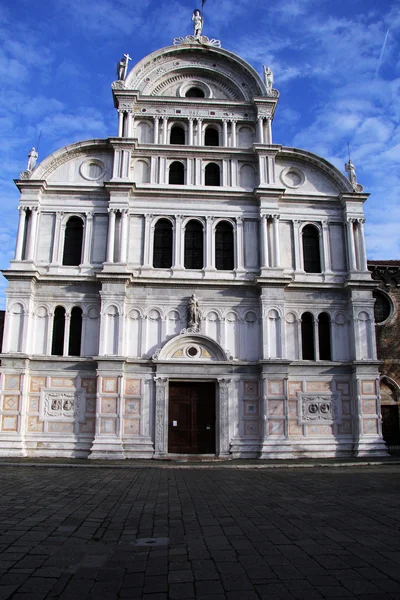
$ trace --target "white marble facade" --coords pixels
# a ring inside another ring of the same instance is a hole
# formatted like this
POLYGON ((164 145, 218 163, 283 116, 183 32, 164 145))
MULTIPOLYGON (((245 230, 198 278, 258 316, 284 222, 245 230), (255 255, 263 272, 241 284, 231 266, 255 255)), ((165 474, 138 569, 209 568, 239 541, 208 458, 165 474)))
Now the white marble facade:
POLYGON ((205 39, 179 38, 176 44, 150 54, 112 85, 119 126, 115 138, 79 142, 56 152, 22 174, 17 183, 21 196, 15 257, 5 275, 9 282, 1 371, 0 456, 69 456, 97 458, 167 457, 171 453, 169 399, 173 382, 212 383, 215 397, 215 438, 212 453, 220 457, 364 456, 386 454, 381 435, 378 364, 375 349, 372 281, 366 265, 363 204, 368 195, 325 160, 307 151, 274 144, 271 128, 279 96, 244 60, 205 39), (197 297, 199 316, 196 327, 188 327, 188 304, 192 293, 197 297))

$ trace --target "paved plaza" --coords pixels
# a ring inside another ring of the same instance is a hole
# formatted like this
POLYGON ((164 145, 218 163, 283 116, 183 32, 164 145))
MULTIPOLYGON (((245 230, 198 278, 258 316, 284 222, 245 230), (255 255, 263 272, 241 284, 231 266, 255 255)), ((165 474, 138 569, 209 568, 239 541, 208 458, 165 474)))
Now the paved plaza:
POLYGON ((389 465, 302 469, 226 469, 216 466, 208 469, 84 467, 79 468, 0 466, 0 600, 85 599, 143 598, 147 600, 305 600, 354 598, 367 600, 400 599, 400 465, 389 465))

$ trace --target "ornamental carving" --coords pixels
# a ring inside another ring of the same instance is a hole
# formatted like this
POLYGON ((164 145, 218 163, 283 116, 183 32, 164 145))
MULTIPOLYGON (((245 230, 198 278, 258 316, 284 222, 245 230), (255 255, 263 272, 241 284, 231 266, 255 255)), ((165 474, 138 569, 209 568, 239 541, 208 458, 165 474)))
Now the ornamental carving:
POLYGON ((400 283, 400 266, 374 266, 369 265, 369 269, 371 272, 372 279, 377 281, 381 281, 388 287, 394 283, 397 287, 400 283))
POLYGON ((223 453, 229 453, 229 385, 231 381, 230 379, 219 379, 219 386, 220 396, 219 400, 220 406, 220 452, 223 453))
POLYGON ((168 378, 162 377, 155 377, 156 387, 156 413, 155 436, 155 451, 158 453, 165 453, 165 417, 166 391, 168 383, 168 378))
POLYGON ((57 390, 41 389, 41 420, 53 420, 74 421, 83 422, 85 418, 85 389, 75 390, 57 390))
POLYGON ((298 394, 300 404, 299 419, 299 424, 324 424, 336 422, 341 423, 341 397, 340 393, 328 394, 324 394, 308 395, 298 394))
POLYGON ((188 44, 195 44, 206 45, 215 47, 220 48, 221 44, 220 40, 214 39, 210 39, 206 36, 195 37, 194 35, 189 35, 185 37, 176 37, 173 41, 173 45, 188 44))

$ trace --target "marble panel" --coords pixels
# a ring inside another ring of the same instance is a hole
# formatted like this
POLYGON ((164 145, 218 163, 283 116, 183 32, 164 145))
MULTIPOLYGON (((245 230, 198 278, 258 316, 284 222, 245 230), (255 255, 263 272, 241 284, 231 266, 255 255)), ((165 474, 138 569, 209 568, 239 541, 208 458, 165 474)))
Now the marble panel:
POLYGON ((351 413, 351 402, 346 400, 343 400, 342 403, 342 411, 343 415, 350 415, 351 413))
POLYGON ((127 435, 138 435, 140 431, 140 420, 138 419, 125 419, 124 422, 124 434, 127 435))
POLYGON ((284 401, 282 400, 270 400, 268 403, 268 415, 283 416, 284 414, 284 401))
POLYGON ((306 391, 309 392, 326 392, 331 391, 331 382, 323 381, 307 381, 306 384, 306 391))
POLYGON ((39 412, 39 397, 30 397, 29 400, 29 412, 39 412))
POLYGON ((254 381, 244 381, 244 396, 258 396, 258 382, 254 381))
POLYGON ((376 400, 364 400, 366 399, 362 400, 362 413, 365 414, 376 414, 376 400))
POLYGON ((378 432, 378 424, 377 419, 363 419, 362 423, 363 431, 364 434, 377 434, 378 432))
POLYGON ((57 377, 51 379, 51 386, 49 387, 73 387, 75 382, 75 380, 70 378, 65 378, 57 377))
POLYGON ((117 411, 117 400, 113 398, 102 398, 101 403, 101 412, 104 413, 111 413, 115 414, 117 411))
POLYGON ((259 422, 255 420, 248 420, 244 422, 244 435, 247 436, 258 436, 259 434, 259 422))
POLYGON ((343 435, 352 434, 353 430, 352 421, 349 419, 345 420, 343 420, 342 424, 338 426, 338 433, 339 435, 343 435))
POLYGON ((96 399, 94 398, 87 398, 86 401, 86 413, 92 414, 96 412, 96 399))
POLYGON ((306 431, 307 435, 313 436, 326 435, 333 435, 333 426, 331 425, 307 425, 306 427, 306 431))
POLYGON ((41 388, 46 386, 46 378, 44 377, 31 377, 30 380, 30 391, 33 392, 40 392, 41 388))
POLYGON ((94 378, 82 378, 81 383, 82 388, 85 389, 87 394, 95 394, 96 392, 96 379, 94 378))
POLYGON ((125 394, 130 395, 140 395, 141 391, 141 381, 137 379, 127 379, 125 383, 125 394))
POLYGON ((110 378, 112 377, 106 378, 102 378, 102 391, 106 393, 116 393, 117 391, 117 378, 110 378))
POLYGON ((349 395, 350 393, 350 387, 349 383, 345 382, 337 382, 336 387, 338 391, 341 391, 343 396, 349 395))
POLYGON ((140 412, 140 400, 129 399, 125 399, 125 412, 128 414, 139 414, 140 412))
POLYGON ((284 390, 283 381, 281 380, 273 381, 275 380, 269 380, 268 383, 268 395, 271 396, 281 396, 284 394, 284 390))
POLYGON ((74 433, 74 423, 68 422, 49 422, 48 425, 48 432, 51 433, 70 433, 70 434, 74 433))
POLYGON ((114 434, 115 436, 116 430, 116 421, 117 420, 108 418, 110 419, 101 418, 100 423, 100 430, 102 434, 114 434))
POLYGON ((6 411, 17 411, 19 406, 19 397, 17 396, 5 395, 3 399, 3 410, 6 411))
POLYGON ((269 420, 268 425, 268 431, 269 435, 284 435, 284 421, 282 420, 269 420))
POLYGON ((302 383, 298 381, 289 381, 288 384, 288 393, 289 397, 295 397, 297 396, 297 392, 301 392, 302 390, 302 383))
POLYGON ((95 432, 95 419, 87 419, 82 423, 80 425, 80 432, 83 433, 91 433, 91 434, 95 432))
POLYGON ((290 401, 288 403, 288 413, 290 417, 293 417, 298 416, 298 402, 290 401))
POLYGON ((248 416, 255 415, 259 416, 259 403, 260 402, 256 401, 245 400, 243 404, 244 404, 244 415, 248 416))
POLYGON ((376 393, 375 381, 370 381, 365 380, 361 381, 361 391, 362 395, 375 395, 376 393))
POLYGON ((28 432, 36 433, 40 433, 43 432, 44 427, 44 423, 39 421, 39 417, 29 416, 27 422, 27 428, 28 432))
POLYGON ((17 431, 18 423, 18 416, 14 416, 10 415, 10 416, 3 415, 2 420, 2 431, 17 431))
POLYGON ((298 425, 298 421, 296 420, 289 420, 289 428, 288 426, 289 431, 289 435, 303 435, 303 430, 302 426, 298 425))
POLYGON ((8 374, 9 375, 5 375, 4 382, 4 389, 9 390, 19 390, 20 388, 20 376, 16 375, 12 375, 8 374))

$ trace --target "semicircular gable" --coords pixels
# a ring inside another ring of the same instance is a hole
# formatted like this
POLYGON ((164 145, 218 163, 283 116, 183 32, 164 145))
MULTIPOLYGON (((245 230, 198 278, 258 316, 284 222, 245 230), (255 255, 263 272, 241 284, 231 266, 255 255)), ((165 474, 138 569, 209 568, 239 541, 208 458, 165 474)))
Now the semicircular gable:
POLYGON ((56 181, 66 180, 80 181, 84 183, 96 184, 110 178, 110 171, 112 163, 112 151, 107 140, 101 139, 95 139, 76 143, 66 146, 56 151, 44 159, 33 172, 30 178, 32 180, 45 180, 56 181), (62 172, 64 165, 74 163, 73 173, 66 173, 62 176, 62 172), (60 176, 56 175, 57 170, 60 172, 60 176))
POLYGON ((138 90, 144 95, 166 95, 166 90, 174 90, 171 96, 176 96, 177 89, 173 87, 173 83, 180 82, 187 79, 191 76, 209 83, 217 91, 223 88, 228 95, 223 97, 241 100, 251 100, 254 96, 266 96, 266 88, 260 76, 246 61, 226 50, 209 46, 205 48, 196 44, 171 46, 159 50, 147 56, 134 66, 129 73, 125 82, 125 89, 138 90))
POLYGON ((152 359, 159 360, 175 360, 184 361, 217 362, 230 360, 226 353, 219 344, 207 336, 200 334, 187 333, 189 334, 181 334, 169 340, 156 354, 152 359))
POLYGON ((334 195, 345 192, 353 192, 352 186, 346 176, 342 173, 333 165, 319 156, 305 150, 294 148, 283 147, 276 157, 276 177, 280 184, 288 190, 288 193, 303 194, 314 194, 334 195))

